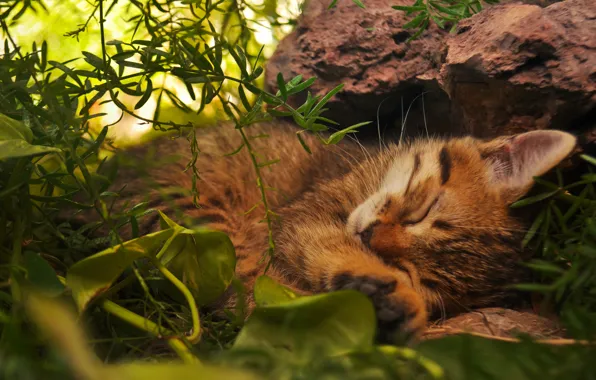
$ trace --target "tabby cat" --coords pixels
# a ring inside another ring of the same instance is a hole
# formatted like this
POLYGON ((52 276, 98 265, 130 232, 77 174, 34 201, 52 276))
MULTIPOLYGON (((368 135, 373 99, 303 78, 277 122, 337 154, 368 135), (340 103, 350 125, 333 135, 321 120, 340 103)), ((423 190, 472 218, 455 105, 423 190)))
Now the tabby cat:
MULTIPOLYGON (((510 214, 508 205, 523 196, 533 186, 533 177, 544 174, 568 155, 576 145, 576 139, 568 133, 552 130, 531 132, 484 141, 472 138, 428 139, 384 147, 364 147, 347 138, 336 146, 324 146, 314 135, 302 134, 312 153, 307 153, 295 136, 296 128, 284 122, 256 124, 245 129, 261 163, 279 158, 280 163, 261 169, 266 187, 269 207, 279 215, 274 226, 275 258, 268 274, 290 287, 306 294, 353 288, 369 296, 376 308, 380 341, 388 341, 403 333, 414 336, 423 331, 431 314, 486 306, 504 302, 511 296, 507 285, 523 279, 521 240, 526 226, 510 214)), ((241 136, 231 125, 198 130, 199 208, 188 193, 165 190, 192 188, 191 175, 184 170, 192 155, 186 139, 169 140, 163 139, 122 152, 117 158, 121 163, 135 161, 135 165, 122 165, 113 187, 122 196, 114 208, 117 212, 127 201, 133 204, 143 201, 180 221, 182 216, 192 224, 205 224, 229 234, 237 252, 237 273, 250 289, 266 263, 262 258, 268 247, 268 228, 262 221, 264 211, 254 172, 246 146, 237 155, 226 155, 241 146, 241 136), (167 162, 155 162, 173 155, 167 162)), ((155 213, 140 220, 139 233, 144 234, 159 229, 159 216, 155 213)), ((128 230, 121 233, 124 238, 131 238, 128 230)))

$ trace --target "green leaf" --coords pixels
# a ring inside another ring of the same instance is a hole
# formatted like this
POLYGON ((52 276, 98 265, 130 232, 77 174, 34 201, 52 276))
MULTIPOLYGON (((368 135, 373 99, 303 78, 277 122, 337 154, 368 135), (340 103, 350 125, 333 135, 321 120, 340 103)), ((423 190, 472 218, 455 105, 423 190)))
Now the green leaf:
POLYGON ((311 115, 313 114, 316 115, 318 111, 322 109, 322 108, 332 97, 343 89, 344 85, 343 83, 342 83, 327 93, 319 102, 308 114, 311 115))
POLYGON ((105 366, 105 368, 99 373, 102 379, 127 380, 151 380, 174 379, 203 380, 220 380, 224 379, 237 380, 257 380, 262 378, 246 370, 222 367, 217 367, 210 365, 183 364, 181 363, 157 363, 137 361, 123 364, 105 366))
POLYGON ((460 17, 461 15, 461 11, 458 11, 450 8, 444 7, 437 3, 438 2, 431 1, 430 4, 433 7, 442 12, 453 16, 460 17))
POLYGON ((558 266, 550 262, 549 262, 542 260, 534 260, 530 262, 525 265, 537 271, 548 273, 550 273, 561 274, 565 271, 558 266))
POLYGON ((143 236, 137 239, 131 240, 88 257, 74 264, 67 272, 66 280, 67 286, 71 289, 74 300, 80 312, 85 310, 89 303, 104 292, 108 290, 115 280, 136 260, 156 251, 174 234, 175 230, 170 228, 143 236))
POLYGON ((250 80, 254 80, 258 78, 263 72, 264 71, 262 67, 258 66, 260 67, 255 68, 255 69, 251 75, 250 78, 250 80))
POLYGON ((70 268, 67 274, 67 281, 79 310, 84 310, 90 301, 108 289, 117 278, 136 260, 148 255, 159 255, 160 259, 176 277, 188 286, 199 304, 209 303, 221 295, 232 281, 235 269, 235 254, 233 246, 228 236, 222 232, 209 230, 205 228, 189 229, 180 226, 160 212, 162 231, 150 234, 125 242, 79 261, 70 268))
POLYGON ((81 52, 85 57, 85 61, 89 63, 91 65, 99 69, 104 69, 104 64, 103 60, 99 57, 89 52, 85 51, 81 52))
POLYGON ((274 109, 270 109, 266 111, 271 115, 277 117, 285 117, 290 116, 293 114, 289 111, 281 111, 274 109))
POLYGON ((307 153, 312 154, 312 152, 310 148, 308 146, 306 142, 301 135, 300 131, 298 131, 297 134, 298 139, 301 145, 305 150, 307 153))
POLYGON ((581 158, 593 165, 596 165, 596 158, 583 154, 579 156, 581 157, 581 158))
POLYGON ((288 88, 288 95, 292 95, 300 92, 310 87, 316 80, 315 76, 305 81, 288 88))
POLYGON ((216 300, 227 288, 232 282, 235 272, 236 260, 234 247, 228 236, 222 232, 212 230, 202 227, 193 230, 185 229, 179 235, 169 251, 165 253, 162 260, 175 275, 185 283, 193 294, 198 304, 204 305, 216 300))
POLYGON ((87 339, 82 331, 75 315, 59 302, 34 294, 30 294, 26 299, 26 306, 29 317, 36 325, 50 346, 54 348, 67 363, 77 378, 88 380, 97 379, 124 380, 150 380, 173 379, 206 380, 230 379, 237 380, 256 380, 261 378, 246 370, 236 369, 203 364, 170 362, 155 363, 140 360, 124 363, 107 365, 102 363, 94 354, 87 343, 87 339))
POLYGON ((139 109, 139 108, 143 107, 150 98, 152 94, 153 89, 153 85, 151 80, 152 79, 148 78, 146 79, 147 85, 146 90, 135 106, 135 109, 139 109))
POLYGON ((393 9, 406 12, 411 12, 422 11, 426 10, 426 6, 425 5, 413 6, 401 6, 395 5, 397 6, 392 6, 393 9))
POLYGON ((280 71, 277 76, 277 84, 279 89, 279 93, 280 93, 283 100, 286 101, 288 96, 286 87, 284 79, 282 74, 280 71))
POLYGON ((522 247, 526 247, 541 226, 544 220, 546 215, 546 211, 542 211, 536 218, 529 229, 524 238, 522 242, 522 247))
MULTIPOLYGON (((447 379, 489 379, 528 380, 536 378, 527 375, 526 368, 523 363, 529 363, 539 358, 531 358, 542 351, 532 351, 528 344, 518 344, 476 337, 464 334, 444 338, 425 340, 415 348, 421 355, 432 360, 442 367, 445 372, 447 379)), ((551 364, 555 367, 556 361, 551 364)))
POLYGON ((558 188, 557 190, 539 194, 531 197, 525 198, 514 203, 509 206, 512 208, 518 208, 522 207, 539 202, 546 199, 551 197, 559 192, 558 188))
POLYGON ((60 152, 61 150, 57 148, 30 144, 33 139, 33 135, 30 129, 23 123, 10 118, 3 114, 0 114, 0 161, 6 160, 11 158, 28 157, 43 155, 54 152, 60 152))
POLYGON ((37 290, 50 297, 57 296, 63 293, 65 287, 59 280, 55 272, 45 259, 44 260, 41 256, 34 252, 28 252, 23 255, 23 264, 27 272, 27 279, 37 290))
POLYGON ((276 305, 279 305, 297 298, 299 297, 290 289, 276 282, 271 278, 265 275, 257 277, 254 287, 254 297, 256 305, 260 307, 276 305))
POLYGON ((118 61, 123 61, 134 56, 137 52, 134 50, 128 50, 116 54, 111 57, 113 60, 118 61))
POLYGON ((107 91, 106 89, 99 91, 82 107, 80 113, 79 111, 79 115, 85 115, 90 109, 100 98, 104 96, 107 91))
POLYGON ((242 103, 247 112, 251 111, 252 109, 252 107, 241 84, 239 84, 238 87, 238 92, 242 103))
POLYGON ((372 348, 376 327, 375 313, 370 300, 362 293, 350 290, 316 295, 299 297, 292 299, 286 289, 275 287, 270 279, 261 279, 257 292, 261 303, 269 302, 269 306, 257 306, 238 336, 232 349, 262 348, 276 350, 278 355, 284 353, 299 361, 308 361, 314 351, 321 355, 339 355, 360 350, 368 350, 372 348))
POLYGON ((28 126, 21 122, 11 118, 1 113, 0 114, 0 141, 6 140, 19 139, 24 140, 29 143, 33 140, 33 134, 28 126))
POLYGON ((409 22, 404 25, 403 24, 403 29, 410 29, 418 27, 428 18, 428 13, 424 12, 422 12, 419 14, 413 19, 409 22))
POLYGON ((336 144, 339 142, 344 138, 346 134, 355 132, 359 127, 370 124, 372 122, 370 121, 366 121, 368 122, 364 122, 356 124, 339 131, 334 133, 326 140, 323 141, 327 145, 331 145, 336 144))

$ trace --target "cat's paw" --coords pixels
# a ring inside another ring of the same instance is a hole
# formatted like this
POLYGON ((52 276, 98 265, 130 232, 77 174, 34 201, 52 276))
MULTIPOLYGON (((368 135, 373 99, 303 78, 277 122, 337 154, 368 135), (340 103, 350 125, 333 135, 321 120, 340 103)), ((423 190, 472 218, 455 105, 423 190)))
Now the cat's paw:
POLYGON ((368 296, 374 305, 377 318, 377 340, 381 343, 393 343, 407 341, 420 335, 426 327, 427 313, 423 300, 415 291, 408 286, 398 284, 397 280, 392 278, 379 278, 374 276, 358 275, 347 273, 342 273, 335 276, 331 283, 331 290, 357 290, 368 296))

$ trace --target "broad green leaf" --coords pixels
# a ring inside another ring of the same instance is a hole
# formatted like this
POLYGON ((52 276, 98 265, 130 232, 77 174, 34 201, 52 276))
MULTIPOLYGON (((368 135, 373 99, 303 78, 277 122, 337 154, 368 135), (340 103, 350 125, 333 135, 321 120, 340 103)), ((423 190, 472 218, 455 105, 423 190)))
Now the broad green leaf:
POLYGON ((37 145, 32 145, 28 143, 24 140, 7 140, 1 141, 0 139, 0 161, 12 158, 29 157, 43 155, 54 152, 60 152, 61 150, 57 148, 37 145))
POLYGON ((26 252, 23 256, 23 264, 27 272, 27 280, 39 291, 48 296, 56 296, 62 294, 65 287, 59 280, 55 272, 46 260, 45 260, 36 253, 32 252, 26 252))
POLYGON ((561 345, 541 344, 524 339, 518 343, 483 338, 465 334, 436 339, 426 340, 414 348, 426 358, 432 360, 442 367, 447 379, 495 379, 519 380, 584 378, 586 373, 594 373, 594 362, 587 359, 594 356, 594 348, 589 345, 561 345))
POLYGON ((163 251, 159 258, 175 276, 187 285, 199 304, 205 304, 214 300, 224 292, 233 279, 236 261, 234 248, 228 236, 224 233, 203 228, 187 229, 178 225, 160 211, 162 231, 149 234, 108 249, 79 261, 70 268, 67 275, 67 284, 70 289, 80 311, 84 310, 89 302, 108 289, 119 276, 136 260, 148 255, 157 255, 158 251, 163 251))
POLYGON ((205 365, 197 365, 177 363, 162 363, 138 362, 106 366, 100 371, 104 379, 125 380, 161 380, 165 379, 206 380, 221 380, 225 379, 236 380, 256 380, 261 378, 247 370, 243 370, 205 365))
POLYGON ((184 229, 176 239, 174 243, 179 244, 175 256, 168 262, 164 260, 164 262, 172 272, 187 285, 200 305, 205 305, 217 299, 227 288, 231 283, 235 273, 236 260, 234 247, 229 238, 225 233, 201 227, 193 230, 184 229))
POLYGON ((46 340, 65 359, 76 378, 83 380, 100 380, 104 379, 117 380, 155 380, 168 379, 213 380, 225 379, 240 380, 257 380, 257 376, 248 371, 198 364, 188 364, 173 362, 164 362, 160 363, 141 361, 135 361, 122 364, 105 365, 98 360, 87 344, 84 334, 76 320, 76 316, 60 303, 31 293, 26 299, 26 305, 29 316, 37 326, 46 340))
POLYGON ((102 364, 93 354, 90 349, 86 344, 85 336, 76 321, 76 316, 68 310, 66 306, 57 301, 35 294, 29 294, 25 299, 26 310, 30 318, 37 326, 42 335, 66 360, 70 367, 77 376, 75 377, 84 380, 100 380, 103 378, 99 372, 102 364))
POLYGON ((254 286, 254 297, 256 305, 260 307, 266 306, 283 304, 285 302, 295 299, 299 296, 290 289, 276 282, 271 278, 263 274, 262 276, 258 277, 254 286))
POLYGON ((28 127, 23 123, 0 113, 0 141, 13 140, 17 140, 21 139, 29 143, 33 140, 33 135, 29 127, 28 127))
MULTIPOLYGON (((273 301, 273 305, 256 307, 237 338, 233 349, 272 349, 280 353, 285 353, 297 361, 307 361, 314 352, 320 355, 339 355, 361 350, 367 350, 372 347, 376 326, 375 314, 370 300, 361 293, 349 290, 283 300, 278 288, 274 290, 268 280, 262 280, 261 287, 266 285, 268 297, 273 301)), ((260 293, 261 303, 265 292, 261 288, 260 293)))
POLYGON ((153 233, 131 240, 88 257, 76 263, 68 270, 66 278, 67 285, 71 290, 79 311, 83 311, 92 300, 109 289, 113 283, 134 261, 151 253, 156 253, 159 249, 174 233, 175 229, 168 229, 153 233))

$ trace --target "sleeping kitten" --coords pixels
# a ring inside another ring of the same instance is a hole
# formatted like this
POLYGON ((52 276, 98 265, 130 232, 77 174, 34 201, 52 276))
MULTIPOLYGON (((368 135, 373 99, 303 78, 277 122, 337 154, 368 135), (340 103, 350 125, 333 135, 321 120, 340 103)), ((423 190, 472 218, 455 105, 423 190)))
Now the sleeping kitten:
MULTIPOLYGON (((524 272, 518 264, 522 258, 521 243, 526 226, 510 215, 508 205, 523 196, 533 186, 533 178, 550 170, 571 152, 577 142, 572 135, 558 131, 538 131, 486 141, 464 138, 421 140, 383 148, 363 147, 346 139, 336 146, 325 146, 311 134, 302 134, 313 153, 309 155, 297 141, 295 128, 283 121, 250 126, 245 129, 250 136, 269 135, 250 140, 262 163, 279 157, 280 163, 262 169, 263 180, 268 189, 269 207, 279 215, 274 228, 275 256, 269 275, 302 293, 315 293, 354 288, 370 297, 376 309, 380 341, 391 341, 398 334, 416 335, 423 331, 430 313, 461 310, 498 304, 511 296, 506 286, 521 280, 524 272)), ((183 171, 191 156, 188 142, 184 139, 169 141, 163 139, 123 152, 117 157, 121 162, 133 160, 135 165, 122 165, 113 187, 115 192, 124 187, 114 210, 121 210, 125 202, 137 203, 143 201, 188 225, 207 224, 230 235, 237 252, 237 273, 251 291, 255 279, 263 272, 268 235, 260 193, 246 147, 236 155, 224 156, 242 145, 240 135, 231 125, 197 131, 200 153, 197 164, 202 179, 198 184, 201 208, 194 208, 190 194, 175 190, 191 188, 191 175, 183 171), (154 161, 173 155, 179 156, 165 164, 154 161)), ((155 213, 141 219, 140 235, 159 229, 159 216, 155 213)), ((125 240, 131 237, 129 229, 120 232, 125 240)))

